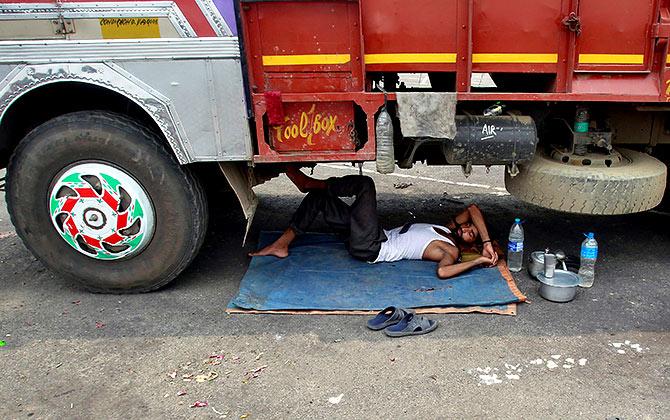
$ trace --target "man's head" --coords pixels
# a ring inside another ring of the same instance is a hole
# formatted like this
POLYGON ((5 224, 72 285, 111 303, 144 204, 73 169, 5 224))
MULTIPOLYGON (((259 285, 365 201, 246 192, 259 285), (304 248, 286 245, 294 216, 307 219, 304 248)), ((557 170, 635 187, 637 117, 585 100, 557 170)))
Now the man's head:
POLYGON ((470 222, 462 223, 458 228, 456 232, 457 234, 464 243, 473 243, 477 240, 479 236, 479 232, 477 228, 470 222))

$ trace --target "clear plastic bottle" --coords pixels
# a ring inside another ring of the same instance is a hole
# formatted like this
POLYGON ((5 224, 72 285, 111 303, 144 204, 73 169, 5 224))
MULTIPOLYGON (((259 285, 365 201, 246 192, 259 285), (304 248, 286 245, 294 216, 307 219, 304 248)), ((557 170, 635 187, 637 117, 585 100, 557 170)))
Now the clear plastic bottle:
POLYGON ((594 282, 594 269, 598 254, 598 245, 593 232, 586 233, 586 239, 582 242, 581 249, 580 267, 578 273, 582 280, 581 287, 585 287, 587 288, 592 286, 594 282))
POLYGON ((395 167, 394 148, 394 134, 392 118, 387 111, 386 107, 383 107, 379 114, 376 124, 376 166, 378 173, 387 174, 394 172, 395 167))
POLYGON ((512 226, 509 233, 508 250, 507 261, 509 270, 513 272, 518 272, 522 270, 523 260, 523 253, 524 231, 519 218, 515 218, 514 224, 512 226))

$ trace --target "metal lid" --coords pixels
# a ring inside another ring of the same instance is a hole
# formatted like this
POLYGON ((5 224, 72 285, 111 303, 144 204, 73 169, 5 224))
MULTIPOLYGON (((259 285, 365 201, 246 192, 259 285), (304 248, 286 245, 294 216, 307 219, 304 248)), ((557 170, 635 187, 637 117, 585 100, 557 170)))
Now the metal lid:
POLYGON ((556 269, 554 273, 554 277, 550 278, 545 277, 543 273, 538 273, 537 277, 539 281, 547 285, 557 287, 573 287, 577 286, 581 283, 581 279, 578 274, 568 271, 564 270, 556 269))

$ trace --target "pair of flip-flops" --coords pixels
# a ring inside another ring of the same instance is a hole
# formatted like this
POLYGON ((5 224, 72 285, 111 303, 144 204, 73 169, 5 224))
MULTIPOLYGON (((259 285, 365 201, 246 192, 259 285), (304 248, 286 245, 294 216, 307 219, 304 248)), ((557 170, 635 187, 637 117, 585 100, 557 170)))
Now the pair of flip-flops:
POLYGON ((397 337, 426 334, 436 329, 438 324, 437 321, 431 320, 402 308, 392 306, 386 308, 378 313, 374 318, 370 319, 367 323, 368 328, 376 331, 383 329, 386 335, 392 337, 397 337))

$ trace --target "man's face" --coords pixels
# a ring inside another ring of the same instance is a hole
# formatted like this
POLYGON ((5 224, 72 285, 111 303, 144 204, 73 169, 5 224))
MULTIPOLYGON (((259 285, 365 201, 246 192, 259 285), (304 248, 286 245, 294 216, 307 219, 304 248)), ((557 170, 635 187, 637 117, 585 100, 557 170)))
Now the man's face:
POLYGON ((473 224, 469 223, 464 223, 458 228, 457 233, 464 243, 474 243, 478 237, 479 233, 477 229, 473 224))

